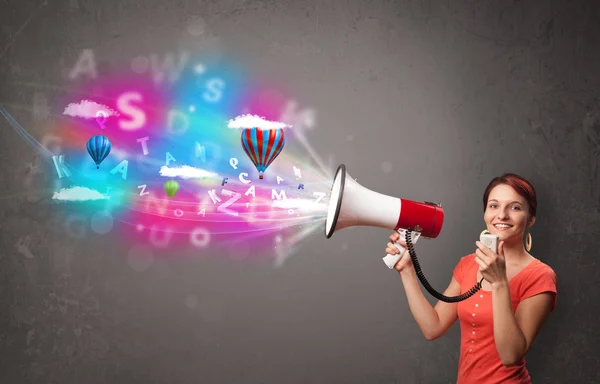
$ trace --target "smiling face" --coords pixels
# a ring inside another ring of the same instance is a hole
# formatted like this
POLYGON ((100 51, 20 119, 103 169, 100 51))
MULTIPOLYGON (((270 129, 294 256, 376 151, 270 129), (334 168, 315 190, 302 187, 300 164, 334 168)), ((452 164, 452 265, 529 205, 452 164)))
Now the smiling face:
POLYGON ((495 234, 499 236, 499 240, 509 243, 515 243, 522 242, 522 237, 525 230, 535 222, 535 218, 529 214, 529 207, 526 199, 520 195, 511 187, 505 184, 499 184, 490 191, 484 215, 484 219, 488 230, 491 234, 495 234))

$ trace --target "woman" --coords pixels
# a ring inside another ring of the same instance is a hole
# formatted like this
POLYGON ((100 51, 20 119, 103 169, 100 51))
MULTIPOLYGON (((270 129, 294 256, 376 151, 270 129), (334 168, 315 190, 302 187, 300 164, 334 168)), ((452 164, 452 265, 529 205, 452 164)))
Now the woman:
MULTIPOLYGON (((407 250, 395 266, 400 275, 407 297, 411 312, 427 340, 434 340, 443 335, 458 317, 460 322, 461 340, 457 384, 474 383, 532 383, 525 365, 525 357, 548 315, 555 308, 557 291, 555 274, 551 267, 529 254, 531 246, 531 235, 527 232, 525 249, 522 235, 535 223, 537 202, 534 188, 528 181, 515 174, 505 174, 493 179, 486 188, 483 198, 485 223, 488 231, 499 236, 498 254, 477 240, 474 253, 461 258, 454 270, 452 280, 443 295, 456 296, 467 291, 483 278, 481 291, 460 303, 448 303, 440 301, 433 308, 422 292, 411 260, 407 250)), ((397 232, 390 236, 385 253, 398 254, 399 250, 392 244, 400 239, 397 232)), ((397 242, 406 249, 406 244, 402 241, 397 242)))

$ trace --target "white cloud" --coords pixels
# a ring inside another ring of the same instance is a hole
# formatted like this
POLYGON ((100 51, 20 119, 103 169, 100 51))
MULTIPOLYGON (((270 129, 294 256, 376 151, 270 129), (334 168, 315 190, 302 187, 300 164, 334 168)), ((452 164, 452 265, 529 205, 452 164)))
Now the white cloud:
POLYGON ((96 190, 90 189, 86 187, 75 186, 70 188, 62 188, 59 192, 55 192, 52 198, 56 200, 69 201, 79 201, 100 200, 109 199, 110 196, 101 193, 96 190))
POLYGON ((270 121, 256 115, 244 114, 246 115, 241 115, 232 120, 229 120, 228 125, 229 128, 250 128, 275 129, 279 129, 288 127, 292 126, 282 122, 270 121))
POLYGON ((185 165, 180 167, 171 168, 167 166, 162 166, 160 170, 160 175, 166 177, 179 177, 185 179, 195 178, 218 177, 217 173, 212 172, 202 169, 185 165))
POLYGON ((64 110, 63 114, 75 117, 80 117, 88 119, 103 118, 101 117, 107 118, 110 116, 119 116, 118 112, 105 105, 100 104, 93 101, 83 100, 78 103, 70 103, 64 110))

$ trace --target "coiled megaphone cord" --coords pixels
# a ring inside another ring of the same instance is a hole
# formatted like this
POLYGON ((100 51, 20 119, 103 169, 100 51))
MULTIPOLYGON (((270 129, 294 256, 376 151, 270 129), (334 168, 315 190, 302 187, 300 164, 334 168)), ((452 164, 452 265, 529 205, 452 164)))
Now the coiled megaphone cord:
POLYGON ((418 262, 417 257, 413 245, 411 241, 411 235, 412 229, 408 228, 405 234, 406 242, 409 253, 415 269, 417 275, 422 284, 429 293, 433 296, 439 300, 449 303, 459 302, 465 300, 470 297, 476 293, 481 289, 482 285, 483 278, 468 291, 458 296, 449 297, 442 294, 435 290, 429 283, 425 277, 422 271, 418 262))

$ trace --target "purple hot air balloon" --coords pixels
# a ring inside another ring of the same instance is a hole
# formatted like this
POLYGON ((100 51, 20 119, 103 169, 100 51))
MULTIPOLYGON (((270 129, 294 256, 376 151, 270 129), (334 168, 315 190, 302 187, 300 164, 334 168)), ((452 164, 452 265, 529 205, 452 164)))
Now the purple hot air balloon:
POLYGON ((242 147, 259 172, 259 178, 263 180, 263 174, 267 168, 280 153, 285 143, 285 138, 283 129, 265 129, 254 127, 256 128, 247 128, 243 130, 241 137, 242 147))

